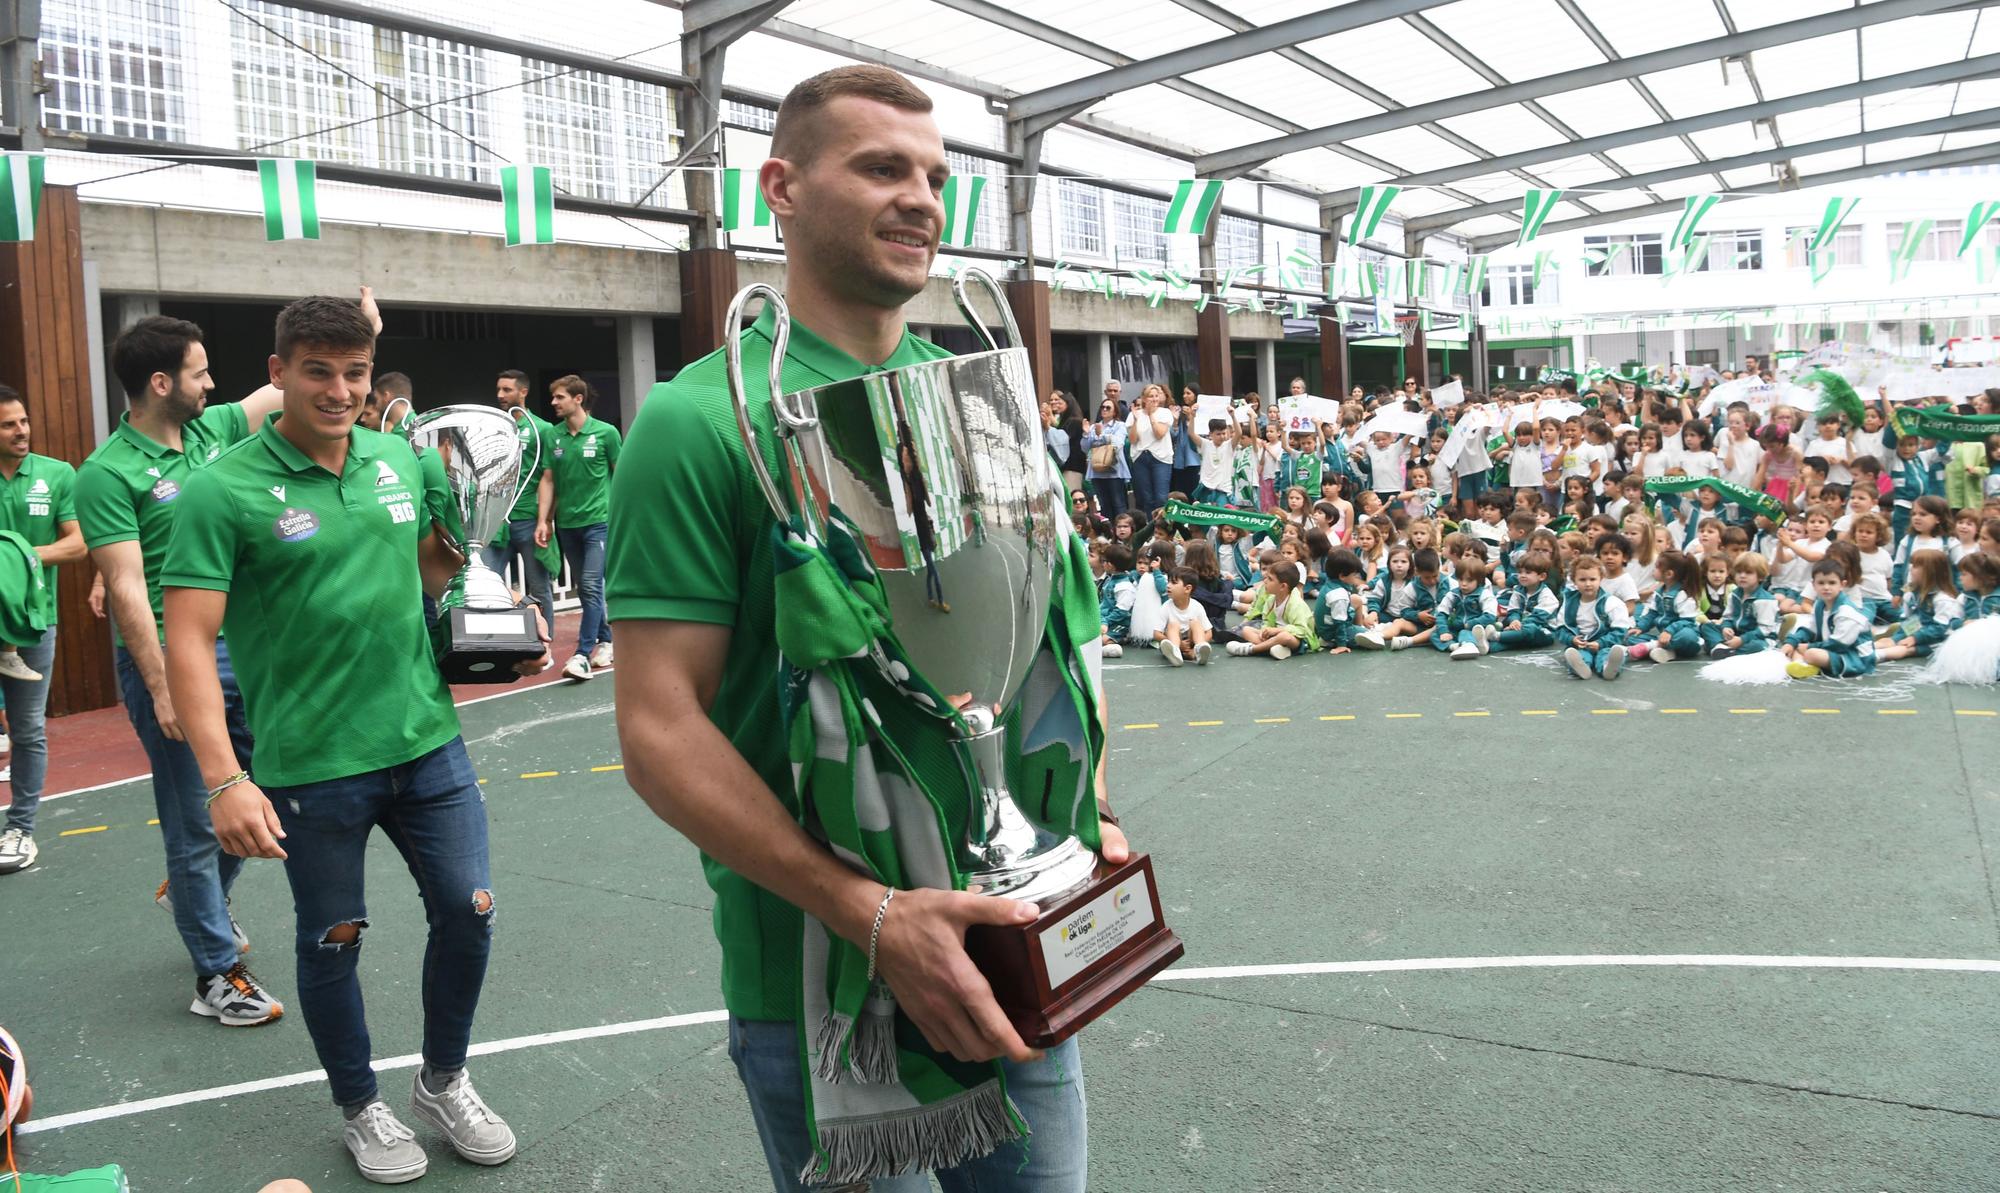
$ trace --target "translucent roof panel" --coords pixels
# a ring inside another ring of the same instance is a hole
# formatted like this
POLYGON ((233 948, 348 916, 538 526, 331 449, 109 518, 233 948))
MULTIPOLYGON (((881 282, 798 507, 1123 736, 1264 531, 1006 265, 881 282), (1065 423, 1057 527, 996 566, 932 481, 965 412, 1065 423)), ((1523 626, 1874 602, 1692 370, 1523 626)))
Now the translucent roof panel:
POLYGON ((1755 29, 1796 20, 1852 6, 1852 0, 1726 0, 1731 16, 1740 30, 1755 29))
POLYGON ((1709 159, 1720 159, 1756 153, 1775 148, 1773 141, 1747 124, 1730 124, 1711 129, 1695 131, 1689 137, 1709 159))
POLYGON ((1641 174, 1663 169, 1693 165, 1699 160, 1677 139, 1661 139, 1634 146, 1610 150, 1605 154, 1631 174, 1641 174))
POLYGON ((1617 81, 1546 97, 1539 102, 1584 137, 1593 136, 1657 123, 1657 117, 1627 82, 1617 81))
POLYGON ((1383 108, 1315 72, 1275 54, 1266 54, 1188 74, 1187 79, 1268 111, 1289 115, 1299 123, 1321 126, 1377 113, 1383 108))
POLYGON ((1299 48, 1346 71, 1365 84, 1407 106, 1480 90, 1487 86, 1482 78, 1408 24, 1401 22, 1383 22, 1300 44, 1299 48))
POLYGON ((1604 56, 1553 0, 1466 0, 1425 14, 1436 27, 1510 81, 1517 82, 1604 61, 1604 56))
POLYGON ((1554 127, 1514 105, 1452 117, 1439 122, 1443 126, 1496 154, 1505 154, 1555 144, 1565 139, 1554 127))
POLYGON ((1724 35, 1726 30, 1712 0, 1654 0, 1640 5, 1627 0, 1580 0, 1578 7, 1592 24, 1610 43, 1620 57, 1630 57, 1660 48, 1663 30, 1671 30, 1673 39, 1678 42, 1700 41, 1724 35))
MULTIPOLYGON (((1757 50, 1751 56, 1759 87, 1767 98, 1780 98, 1852 83, 1859 78, 1855 53, 1855 41, 1853 33, 1841 33, 1792 42, 1757 50)), ((1740 70, 1730 69, 1724 89, 1737 104, 1756 103, 1756 93, 1740 70)), ((1716 80, 1722 77, 1721 67, 1709 64, 1716 80)))
POLYGON ((1989 13, 1982 21, 1980 13, 1964 11, 1933 14, 1906 19, 1891 26, 1865 27, 1860 31, 1861 52, 1865 72, 1870 78, 1916 69, 1963 57, 1975 23, 1991 23, 1993 16, 1989 13))

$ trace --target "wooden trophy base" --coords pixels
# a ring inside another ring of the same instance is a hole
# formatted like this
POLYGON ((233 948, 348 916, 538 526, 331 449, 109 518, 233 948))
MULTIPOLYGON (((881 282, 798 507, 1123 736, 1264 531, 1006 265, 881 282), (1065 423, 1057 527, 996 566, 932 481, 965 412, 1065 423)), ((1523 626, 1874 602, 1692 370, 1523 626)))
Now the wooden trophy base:
POLYGON ((1086 888, 1052 906, 1044 904, 1042 916, 1028 925, 978 925, 967 930, 966 949, 991 985, 1001 1008, 1028 1045, 1043 1049, 1061 1043, 1184 955, 1184 945, 1164 923, 1149 856, 1141 853, 1114 867, 1100 862, 1096 876, 1086 888))

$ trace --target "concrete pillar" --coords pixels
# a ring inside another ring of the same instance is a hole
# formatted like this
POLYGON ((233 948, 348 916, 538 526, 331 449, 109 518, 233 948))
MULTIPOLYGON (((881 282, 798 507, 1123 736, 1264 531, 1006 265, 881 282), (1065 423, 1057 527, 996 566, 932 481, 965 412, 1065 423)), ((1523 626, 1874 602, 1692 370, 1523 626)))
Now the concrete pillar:
MULTIPOLYGON (((1588 359, 1587 340, 1581 333, 1570 336, 1570 360, 1567 367, 1571 370, 1580 372, 1584 367, 1584 362, 1588 359)), ((1579 379, 1579 392, 1584 383, 1579 379)))
POLYGON ((643 401, 658 378, 653 321, 652 316, 622 316, 617 319, 617 358, 619 382, 618 403, 618 424, 629 431, 643 401))
POLYGON ((1489 353, 1487 337, 1484 325, 1476 321, 1476 300, 1469 331, 1470 366, 1468 390, 1490 391, 1495 387, 1489 353))
POLYGON ((143 318, 161 314, 160 298, 154 294, 119 294, 114 296, 114 326, 108 331, 114 340, 117 334, 143 318))
POLYGON ((1256 357, 1258 392, 1267 402, 1289 391, 1282 387, 1276 373, 1275 354, 1275 341, 1261 340, 1256 342, 1256 357))
POLYGON ((1113 378, 1111 340, 1110 334, 1092 334, 1087 335, 1087 358, 1086 371, 1088 392, 1076 395, 1080 407, 1087 419, 1094 416, 1095 405, 1101 398, 1105 384, 1113 378))
POLYGON ((1688 348, 1685 329, 1677 327, 1670 332, 1671 339, 1670 346, 1671 362, 1683 364, 1687 363, 1687 352, 1688 348))

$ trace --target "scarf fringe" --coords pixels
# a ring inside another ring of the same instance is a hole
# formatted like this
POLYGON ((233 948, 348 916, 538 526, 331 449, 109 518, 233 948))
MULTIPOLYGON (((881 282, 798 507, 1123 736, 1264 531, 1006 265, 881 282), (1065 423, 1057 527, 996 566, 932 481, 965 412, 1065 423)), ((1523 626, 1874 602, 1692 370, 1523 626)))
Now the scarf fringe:
POLYGON ((881 1177, 904 1176, 952 1167, 986 1155, 1005 1144, 1024 1137, 1015 1113, 996 1078, 938 1103, 863 1120, 848 1120, 819 1126, 819 1151, 799 1176, 805 1185, 858 1183, 881 1177))
POLYGON ((889 1014, 863 1013, 858 1024, 853 1016, 830 1011, 822 1020, 812 1042, 814 1079, 822 1082, 890 1085, 900 1082, 893 1010, 889 1014), (844 1063, 841 1055, 842 1045, 852 1034, 853 1042, 849 1060, 844 1063))

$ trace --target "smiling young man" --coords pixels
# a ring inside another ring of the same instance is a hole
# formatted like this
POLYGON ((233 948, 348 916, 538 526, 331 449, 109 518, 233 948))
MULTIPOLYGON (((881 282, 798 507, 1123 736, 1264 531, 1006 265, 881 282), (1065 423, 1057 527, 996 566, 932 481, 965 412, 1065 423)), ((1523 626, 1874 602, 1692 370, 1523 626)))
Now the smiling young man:
MULTIPOLYGON (((656 813, 698 845, 713 889, 732 1056, 746 1087, 775 1188, 796 1191, 816 1148, 808 1122, 800 1038, 802 912, 861 949, 873 945, 906 1029, 961 1061, 1003 1060, 1006 1088, 1034 1135, 935 1173, 945 1189, 1081 1191, 1085 1184, 1086 1136, 1081 1062, 1074 1039, 1042 1056, 1025 1046, 962 945, 969 924, 1030 922, 1036 909, 1006 898, 921 888, 894 893, 850 868, 800 826, 778 706, 770 512, 752 479, 725 379, 723 352, 715 352, 655 389, 635 422, 611 506, 608 595, 625 663, 616 703, 627 780, 656 813)), ((944 218, 939 193, 949 169, 929 98, 892 70, 856 65, 821 74, 796 86, 781 107, 759 184, 785 235, 790 331, 781 384, 789 391, 950 355, 907 332, 903 307, 925 288, 944 218)), ((745 378, 767 377, 775 314, 767 307, 742 341, 745 378)), ((877 1177, 859 1186, 881 1193, 930 1188, 920 1174, 877 1177)), ((753 381, 752 417, 766 446, 776 441, 761 381, 753 381)), ((1123 834, 1106 824, 1105 857, 1115 863, 1128 856, 1123 834)))
MULTIPOLYGON (((578 591, 581 608, 577 645, 562 674, 572 679, 592 679, 593 669, 610 666, 613 658, 604 597, 604 564, 612 480, 622 447, 623 439, 616 427, 590 416, 591 389, 582 378, 569 374, 551 384, 551 406, 557 420, 549 442, 555 493, 554 518, 556 536, 578 591)), ((547 535, 538 529, 537 544, 546 546, 547 535)))
POLYGON ((369 835, 378 826, 404 856, 428 911, 429 939, 423 967, 424 1063, 413 1083, 412 1108, 472 1163, 500 1164, 515 1154, 514 1133, 478 1097, 464 1071, 467 1046, 490 951, 493 909, 484 803, 464 747, 452 699, 433 658, 419 595, 439 595, 462 562, 433 529, 417 456, 403 438, 354 426, 370 386, 375 330, 352 301, 315 296, 290 304, 280 314, 269 376, 284 400, 279 414, 188 482, 163 574, 171 690, 202 772, 216 834, 230 854, 283 859, 294 897, 299 1002, 344 1121, 342 1137, 363 1177, 381 1184, 414 1180, 428 1168, 424 1150, 379 1096, 356 968, 367 916, 362 878, 369 835), (253 782, 232 756, 215 665, 203 647, 224 629, 234 650, 255 745, 253 782))
MULTIPOLYGON (((228 897, 243 859, 222 853, 209 819, 200 769, 188 746, 166 679, 160 574, 186 483, 278 406, 282 395, 267 386, 236 403, 207 403, 214 385, 200 327, 182 320, 152 315, 123 330, 111 348, 112 366, 129 402, 116 430, 84 463, 77 476, 77 515, 92 559, 104 582, 114 633, 114 665, 123 704, 149 761, 155 806, 166 856, 167 880, 156 897, 170 912, 196 971, 196 996, 189 1010, 231 1027, 252 1026, 279 1019, 284 1007, 264 990, 240 959, 248 947, 229 912, 228 897)), ((251 744, 226 646, 213 635, 201 649, 216 666, 228 709, 227 724, 239 761, 248 761, 251 744)))
POLYGON ((16 872, 33 864, 38 853, 32 836, 47 765, 45 714, 57 637, 57 565, 81 561, 88 552, 76 516, 74 496, 75 470, 71 464, 32 452, 30 418, 25 400, 12 388, 0 384, 0 529, 17 533, 36 551, 45 572, 41 611, 48 627, 39 642, 21 645, 18 658, 41 677, 29 681, 10 676, 1 680, 14 748, 11 777, 12 801, 0 830, 0 875, 16 872))

